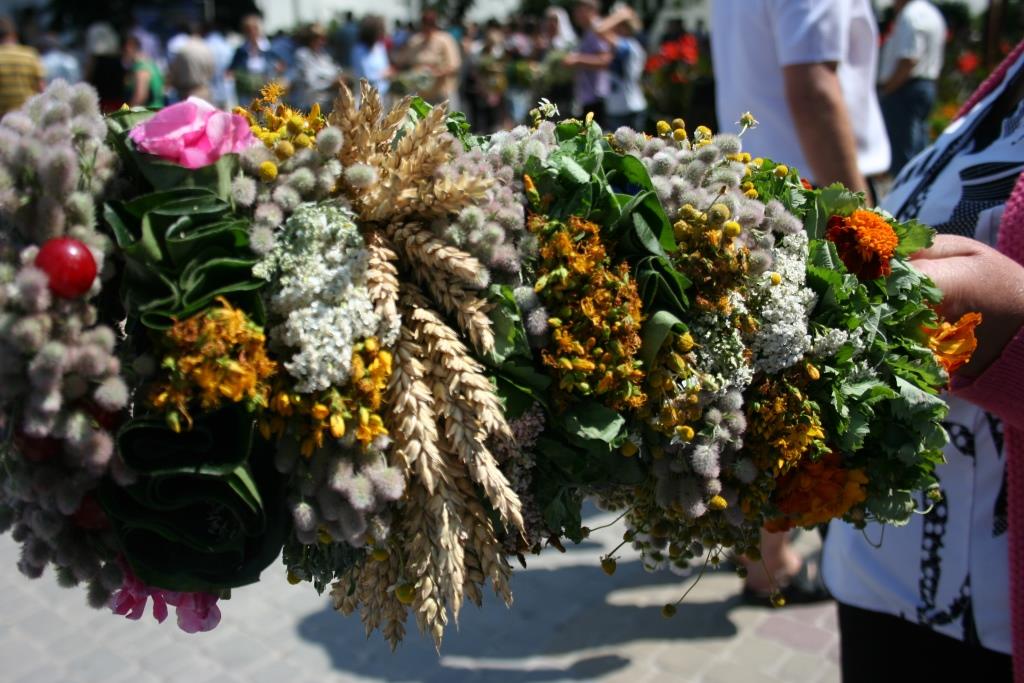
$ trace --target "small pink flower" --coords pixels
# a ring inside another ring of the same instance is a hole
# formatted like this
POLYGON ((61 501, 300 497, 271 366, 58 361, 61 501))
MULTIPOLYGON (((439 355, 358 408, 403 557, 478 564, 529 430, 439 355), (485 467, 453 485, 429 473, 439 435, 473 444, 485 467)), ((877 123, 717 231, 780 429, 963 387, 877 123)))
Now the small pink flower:
POLYGON ((114 613, 133 620, 139 620, 143 615, 149 598, 153 599, 153 616, 160 624, 168 617, 168 604, 176 608, 177 621, 179 628, 187 633, 193 633, 210 631, 218 625, 221 619, 221 611, 217 605, 218 597, 211 594, 191 592, 174 592, 147 586, 133 573, 127 563, 122 561, 121 566, 125 577, 121 588, 116 591, 111 598, 110 605, 114 613))
POLYGON ((132 620, 139 620, 143 615, 149 598, 153 597, 153 614, 157 621, 161 623, 165 620, 168 614, 167 604, 162 591, 151 589, 135 576, 126 563, 122 562, 121 564, 125 577, 121 588, 112 595, 110 604, 114 613, 132 620))
POLYGON ((205 632, 214 629, 219 623, 221 619, 221 612, 217 604, 218 598, 212 594, 202 593, 179 593, 174 595, 168 594, 167 599, 168 603, 176 606, 177 622, 180 629, 187 633, 205 632))
POLYGON ((194 169, 213 164, 224 154, 241 152, 256 143, 248 123, 242 116, 221 111, 202 99, 190 96, 186 101, 175 104, 158 111, 155 115, 131 129, 129 136, 139 150, 162 158, 184 167, 194 169))

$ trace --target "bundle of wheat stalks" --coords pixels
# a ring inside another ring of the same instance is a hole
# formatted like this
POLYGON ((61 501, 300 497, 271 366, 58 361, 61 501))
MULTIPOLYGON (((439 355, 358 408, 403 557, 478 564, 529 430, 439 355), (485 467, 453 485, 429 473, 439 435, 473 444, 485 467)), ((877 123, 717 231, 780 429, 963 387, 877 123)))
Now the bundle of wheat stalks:
POLYGON ((368 278, 376 310, 386 320, 397 310, 402 321, 394 351, 394 367, 387 394, 385 422, 392 437, 391 464, 406 470, 407 491, 396 511, 389 540, 333 585, 332 595, 336 608, 346 614, 359 610, 368 634, 379 627, 394 648, 402 638, 408 610, 412 608, 420 629, 430 634, 439 648, 450 613, 456 620, 466 597, 479 605, 484 582, 489 578, 497 594, 510 604, 509 569, 498 534, 521 534, 523 524, 520 500, 499 467, 492 444, 512 439, 500 401, 478 358, 493 350, 494 339, 484 293, 486 270, 473 256, 444 242, 432 228, 480 198, 492 182, 491 178, 445 173, 444 168, 460 151, 458 142, 447 132, 445 107, 439 106, 414 124, 409 123, 410 100, 402 100, 385 112, 377 90, 363 83, 359 107, 348 89, 343 87, 329 121, 345 133, 339 157, 344 166, 372 170, 373 182, 343 182, 339 189, 357 215, 371 253, 368 278), (501 525, 497 529, 489 511, 494 510, 501 525))

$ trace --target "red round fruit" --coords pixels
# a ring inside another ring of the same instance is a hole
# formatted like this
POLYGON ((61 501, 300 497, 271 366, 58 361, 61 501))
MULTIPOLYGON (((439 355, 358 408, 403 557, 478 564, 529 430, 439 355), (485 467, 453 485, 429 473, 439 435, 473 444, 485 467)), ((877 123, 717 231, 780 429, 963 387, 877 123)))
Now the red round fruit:
POLYGON ((51 437, 30 437, 20 430, 14 433, 13 442, 16 450, 27 460, 31 462, 43 462, 62 454, 62 441, 51 437))
POLYGON ((106 514, 96 499, 92 494, 87 494, 83 499, 77 511, 72 515, 71 519, 73 524, 80 528, 94 530, 101 530, 109 528, 110 524, 106 514))
POLYGON ((97 274, 97 264, 91 252, 85 244, 77 240, 69 238, 55 238, 49 240, 42 245, 35 260, 35 265, 48 275, 50 291, 57 296, 65 298, 76 298, 88 293, 97 274))

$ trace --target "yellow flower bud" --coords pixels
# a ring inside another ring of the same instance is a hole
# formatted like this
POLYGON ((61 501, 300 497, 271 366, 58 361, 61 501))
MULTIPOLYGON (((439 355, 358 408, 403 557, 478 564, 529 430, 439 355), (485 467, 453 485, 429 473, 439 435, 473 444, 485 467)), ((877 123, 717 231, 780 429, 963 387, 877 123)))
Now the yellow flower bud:
POLYGON ((659 120, 656 125, 656 129, 659 135, 663 136, 667 135, 671 132, 672 128, 668 122, 663 120, 659 120))
POLYGON ((275 146, 274 151, 278 158, 283 160, 291 157, 294 155, 295 151, 294 145, 290 142, 286 140, 280 140, 275 146))
POLYGON ((315 121, 321 117, 321 108, 319 103, 314 103, 311 108, 310 113, 308 118, 315 121))
POLYGON ((770 280, 773 285, 778 285, 782 282, 782 278, 781 274, 777 272, 773 272, 770 276, 770 280))
POLYGON ((304 133, 301 133, 294 138, 294 145, 300 148, 310 148, 313 146, 313 142, 312 138, 304 133))
POLYGON ((336 439, 341 439, 344 435, 346 431, 346 427, 344 417, 339 413, 333 413, 330 418, 329 424, 332 437, 336 439))
POLYGON ((260 179, 266 182, 272 182, 278 177, 278 166, 272 161, 267 160, 261 163, 258 169, 258 172, 260 179))
POLYGON ((744 192, 745 196, 750 199, 757 199, 759 195, 755 189, 751 189, 744 192))
POLYGON ((683 353, 689 352, 694 347, 695 343, 689 331, 685 332, 677 338, 677 349, 683 353))
POLYGON ((675 141, 682 142, 686 140, 688 136, 687 131, 683 128, 677 128, 672 131, 672 136, 675 141))
POLYGON ((675 118, 671 123, 673 129, 685 129, 686 125, 685 121, 681 118, 675 118))
POLYGON ((736 221, 727 221, 723 226, 724 235, 729 238, 734 238, 740 235, 742 231, 741 225, 736 221))
POLYGON ((395 592, 395 596, 401 604, 408 605, 414 601, 415 595, 415 588, 412 584, 406 583, 396 587, 395 592))
POLYGON ((306 126, 306 121, 298 114, 293 114, 287 121, 287 130, 294 135, 303 131, 306 126))
POLYGON ((330 409, 326 405, 320 404, 315 404, 312 408, 310 413, 313 418, 317 420, 323 420, 327 418, 331 413, 330 409))
POLYGON ((693 428, 688 425, 681 425, 676 427, 675 433, 682 441, 687 442, 691 441, 694 437, 695 433, 693 428))
POLYGON ((708 506, 711 510, 720 511, 725 509, 729 506, 727 502, 721 495, 717 495, 712 497, 708 504, 708 506))
POLYGON ((773 171, 774 175, 779 178, 785 178, 789 173, 789 169, 786 165, 780 164, 775 167, 773 171))
POLYGON ((806 371, 811 380, 816 381, 820 378, 820 372, 813 364, 809 363, 806 366, 806 371))
POLYGON ((731 212, 727 206, 722 203, 714 203, 708 211, 708 216, 709 220, 716 224, 727 221, 731 216, 731 212))

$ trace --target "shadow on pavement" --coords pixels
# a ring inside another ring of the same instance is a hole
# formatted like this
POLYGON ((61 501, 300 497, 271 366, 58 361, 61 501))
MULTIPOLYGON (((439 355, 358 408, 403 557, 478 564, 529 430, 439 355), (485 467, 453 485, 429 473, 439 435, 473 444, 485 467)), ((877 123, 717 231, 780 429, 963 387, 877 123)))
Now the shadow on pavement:
POLYGON ((511 683, 530 683, 590 680, 628 667, 631 661, 620 655, 591 651, 641 641, 723 639, 739 632, 728 614, 739 602, 738 596, 724 601, 701 603, 688 599, 673 619, 661 618, 658 605, 609 604, 609 593, 633 589, 647 590, 670 584, 681 588, 690 582, 666 572, 647 574, 638 562, 621 563, 614 577, 607 577, 597 566, 581 565, 516 572, 512 586, 517 601, 510 611, 492 594, 486 595, 483 609, 468 604, 462 611, 460 627, 449 624, 440 657, 410 619, 406 638, 394 655, 378 632, 367 640, 357 615, 345 619, 328 608, 307 617, 297 626, 300 637, 325 649, 336 672, 379 680, 432 683, 471 681, 511 683))

